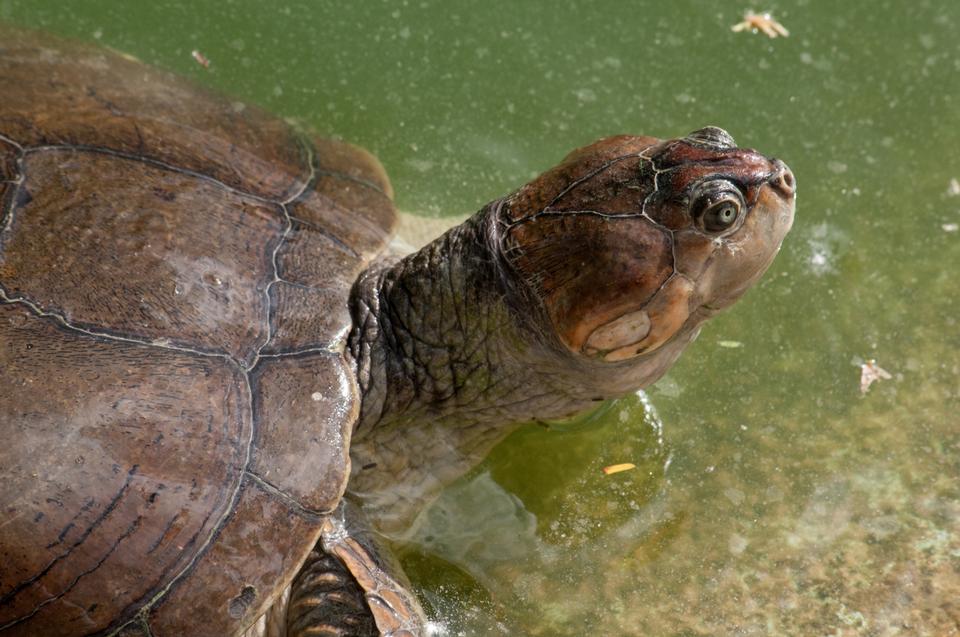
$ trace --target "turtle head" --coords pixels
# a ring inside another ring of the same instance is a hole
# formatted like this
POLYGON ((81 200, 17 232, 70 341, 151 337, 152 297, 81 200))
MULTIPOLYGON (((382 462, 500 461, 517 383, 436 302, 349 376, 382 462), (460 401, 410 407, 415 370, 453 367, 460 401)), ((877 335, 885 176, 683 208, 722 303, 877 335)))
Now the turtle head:
POLYGON ((571 153, 561 164, 540 176, 503 201, 498 216, 500 249, 507 264, 542 306, 550 328, 564 347, 575 354, 608 363, 652 355, 680 333, 691 334, 704 319, 735 302, 769 267, 793 221, 796 182, 789 168, 781 161, 738 146, 725 130, 708 127, 674 140, 629 136, 608 137, 571 153))

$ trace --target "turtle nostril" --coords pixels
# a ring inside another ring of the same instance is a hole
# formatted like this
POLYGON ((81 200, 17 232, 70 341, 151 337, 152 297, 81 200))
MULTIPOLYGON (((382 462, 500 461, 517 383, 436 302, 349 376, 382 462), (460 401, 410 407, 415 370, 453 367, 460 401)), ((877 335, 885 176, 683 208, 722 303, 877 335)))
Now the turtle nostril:
POLYGON ((775 164, 779 170, 771 180, 772 185, 782 191, 785 195, 790 196, 794 195, 796 190, 796 185, 795 178, 792 172, 786 164, 779 160, 775 160, 775 164))

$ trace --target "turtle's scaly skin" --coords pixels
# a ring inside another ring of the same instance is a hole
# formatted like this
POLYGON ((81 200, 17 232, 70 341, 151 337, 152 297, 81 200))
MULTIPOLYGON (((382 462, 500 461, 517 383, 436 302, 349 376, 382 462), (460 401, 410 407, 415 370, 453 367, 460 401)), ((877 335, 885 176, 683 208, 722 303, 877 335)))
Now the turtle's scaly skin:
POLYGON ((349 433, 358 411, 357 383, 342 350, 350 322, 346 301, 355 276, 385 245, 395 221, 389 185, 376 159, 344 143, 307 139, 276 118, 204 93, 181 80, 106 50, 0 30, 0 326, 0 414, 3 522, 0 526, 0 635, 144 634, 161 635, 229 635, 255 620, 290 579, 318 539, 325 514, 335 509, 347 482, 349 433))

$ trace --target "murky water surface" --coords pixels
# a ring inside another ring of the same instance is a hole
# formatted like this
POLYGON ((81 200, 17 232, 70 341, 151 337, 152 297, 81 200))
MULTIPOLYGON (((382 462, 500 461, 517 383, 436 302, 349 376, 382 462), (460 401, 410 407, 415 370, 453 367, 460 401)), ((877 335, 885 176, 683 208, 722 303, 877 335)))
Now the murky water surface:
POLYGON ((370 148, 382 158, 394 180, 401 208, 434 216, 463 214, 520 184, 576 146, 617 131, 673 137, 710 123, 724 126, 742 143, 788 160, 800 183, 797 221, 777 261, 762 283, 731 311, 713 321, 670 374, 642 397, 626 398, 587 423, 550 430, 530 425, 506 440, 480 469, 451 487, 423 517, 416 538, 398 549, 444 634, 617 635, 958 635, 960 626, 960 324, 960 4, 878 1, 776 3, 769 7, 791 32, 781 40, 729 29, 749 6, 730 2, 542 2, 441 0, 393 2, 182 1, 141 3, 0 0, 0 19, 102 42, 370 148), (894 376, 860 395, 858 363, 872 358, 894 376), (605 477, 601 467, 631 461, 637 469, 605 477), (195 49, 212 61, 206 70, 190 56, 195 49))

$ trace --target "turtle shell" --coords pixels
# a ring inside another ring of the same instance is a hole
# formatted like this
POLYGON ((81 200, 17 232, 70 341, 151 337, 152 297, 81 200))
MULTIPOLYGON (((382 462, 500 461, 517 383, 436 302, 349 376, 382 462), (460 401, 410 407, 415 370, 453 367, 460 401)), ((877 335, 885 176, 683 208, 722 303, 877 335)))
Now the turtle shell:
POLYGON ((0 28, 0 415, 0 507, 0 633, 7 635, 229 635, 254 622, 291 579, 318 539, 323 521, 341 499, 349 471, 348 443, 358 410, 358 388, 343 348, 350 326, 347 297, 357 275, 389 240, 396 219, 388 179, 373 156, 348 144, 306 137, 281 119, 207 93, 183 80, 101 48, 0 28))

